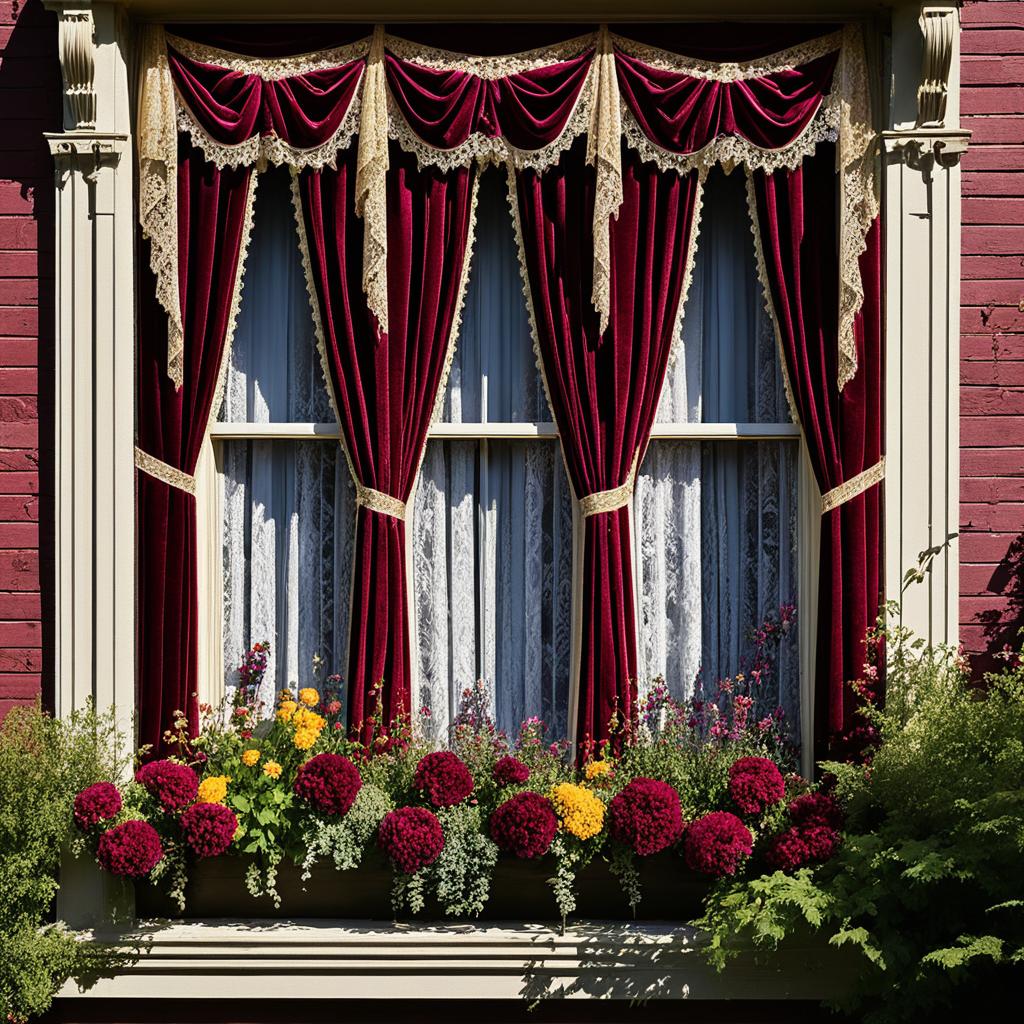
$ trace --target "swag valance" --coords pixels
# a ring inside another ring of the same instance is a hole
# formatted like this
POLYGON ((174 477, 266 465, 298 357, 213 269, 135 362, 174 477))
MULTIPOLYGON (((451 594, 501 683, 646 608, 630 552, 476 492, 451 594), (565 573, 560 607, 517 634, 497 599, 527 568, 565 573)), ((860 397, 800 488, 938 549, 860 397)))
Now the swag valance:
MULTIPOLYGON (((153 523, 140 518, 141 672, 162 687, 160 700, 142 703, 144 740, 158 741, 169 707, 194 704, 194 512, 182 509, 207 423, 217 407, 238 304, 258 173, 270 162, 292 167, 296 214, 325 375, 359 501, 349 674, 353 725, 362 720, 372 688, 382 682, 386 713, 409 709, 411 674, 405 571, 405 509, 451 360, 472 247, 478 165, 500 163, 507 172, 535 345, 578 506, 582 540, 575 557, 578 655, 574 716, 578 738, 606 736, 609 721, 631 704, 637 672, 628 504, 679 327, 697 238, 703 181, 711 166, 745 167, 762 284, 776 326, 793 417, 803 424, 829 515, 862 498, 881 476, 877 286, 878 202, 867 70, 860 28, 852 24, 762 55, 755 40, 719 61, 676 53, 602 28, 514 55, 478 56, 423 45, 377 27, 363 39, 296 57, 246 56, 152 26, 145 30, 139 121, 140 219, 167 331, 140 336, 140 417, 138 462, 153 523), (146 588, 163 582, 184 545, 173 575, 189 607, 179 625, 147 624, 146 588), (820 224, 803 213, 807 184, 828 209, 820 224), (180 542, 146 547, 153 530, 180 542), (191 514, 191 531, 170 521, 191 514)), ((827 668, 823 706, 830 734, 846 725, 842 681, 863 659, 845 626, 818 645, 827 668)), ((866 625, 877 610, 877 576, 861 566, 856 598, 866 625)), ((878 560, 877 526, 858 522, 859 564, 878 560)), ((827 613, 829 630, 851 605, 843 583, 827 613)), ((830 564, 842 558, 848 539, 840 514, 830 564)))

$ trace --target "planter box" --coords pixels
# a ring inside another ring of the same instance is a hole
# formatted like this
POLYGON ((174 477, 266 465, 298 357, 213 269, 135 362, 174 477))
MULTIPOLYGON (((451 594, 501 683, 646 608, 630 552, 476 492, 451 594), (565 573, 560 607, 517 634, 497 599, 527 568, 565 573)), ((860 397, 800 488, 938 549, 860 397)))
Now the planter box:
MULTIPOLYGON (((289 862, 280 864, 277 883, 282 905, 276 909, 270 897, 253 898, 245 888, 245 871, 249 861, 239 856, 225 856, 198 862, 192 868, 186 892, 186 910, 183 915, 164 893, 147 884, 136 885, 136 905, 138 917, 243 918, 391 920, 392 871, 376 850, 368 851, 360 868, 342 873, 323 863, 313 869, 311 878, 303 882, 300 870, 289 862)), ((480 919, 487 920, 557 921, 559 916, 548 879, 554 874, 554 863, 549 857, 536 862, 501 859, 496 867, 489 900, 480 919)), ((639 860, 643 899, 635 917, 639 920, 681 922, 697 917, 709 882, 687 870, 678 856, 664 854, 639 860)), ((632 920, 633 916, 619 884, 604 861, 596 860, 577 876, 577 919, 632 920)), ((429 903, 419 918, 433 920, 445 917, 439 906, 429 903)))

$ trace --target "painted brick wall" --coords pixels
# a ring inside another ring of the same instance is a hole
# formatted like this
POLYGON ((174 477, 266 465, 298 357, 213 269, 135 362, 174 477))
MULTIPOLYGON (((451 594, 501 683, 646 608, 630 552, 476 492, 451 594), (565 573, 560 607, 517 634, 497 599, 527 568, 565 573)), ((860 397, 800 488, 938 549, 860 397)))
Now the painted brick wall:
POLYGON ((61 128, 61 101, 55 14, 45 12, 38 0, 0 0, 0 717, 13 703, 30 700, 52 687, 46 668, 52 665, 52 606, 47 598, 52 571, 40 577, 40 563, 52 549, 52 389, 54 300, 53 295, 54 204, 52 162, 41 133, 61 128))
POLYGON ((962 298, 961 319, 961 637, 980 668, 992 665, 992 653, 1015 641, 1016 632, 1024 623, 1024 3, 1019 0, 985 0, 964 3, 962 14, 962 124, 974 133, 963 166, 962 298))

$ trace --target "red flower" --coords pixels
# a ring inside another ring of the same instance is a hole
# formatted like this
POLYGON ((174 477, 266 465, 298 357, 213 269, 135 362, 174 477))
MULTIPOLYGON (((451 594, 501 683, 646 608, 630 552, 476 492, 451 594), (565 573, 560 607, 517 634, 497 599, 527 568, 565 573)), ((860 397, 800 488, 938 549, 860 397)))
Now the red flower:
POLYGON ((149 823, 141 820, 129 820, 106 831, 100 836, 97 852, 97 858, 101 867, 114 875, 135 878, 147 875, 163 857, 163 849, 157 832, 149 823))
POLYGON ((717 811, 708 814, 692 823, 686 830, 684 837, 684 860, 691 870, 715 877, 721 877, 735 874, 743 860, 752 853, 753 841, 749 830, 733 813, 717 811))
POLYGON ((337 754, 323 753, 312 757, 299 767, 294 785, 294 792, 316 810, 326 814, 342 816, 349 811, 362 785, 362 780, 357 768, 348 758, 337 754))
POLYGON ((630 847, 640 856, 647 856, 665 850, 677 842, 684 830, 679 795, 672 786, 662 781, 640 777, 631 781, 609 803, 610 832, 614 839, 630 847))
POLYGON ((739 759, 732 764, 729 770, 729 794, 736 807, 745 815, 756 815, 761 813, 768 807, 781 801, 785 793, 785 781, 777 766, 770 760, 761 757, 747 756, 739 759))
POLYGON ((213 803, 201 803, 193 806, 184 812, 180 821, 183 837, 190 848, 197 857, 202 858, 218 856, 228 849, 238 828, 238 821, 234 812, 223 804, 213 803))
POLYGON ((473 792, 474 779, 463 762, 455 753, 443 751, 426 754, 418 763, 413 780, 414 787, 423 793, 429 803, 438 808, 452 806, 459 803, 473 792))
POLYGON ((784 871, 791 871, 810 864, 823 863, 833 857, 841 845, 841 835, 835 830, 823 824, 803 824, 793 826, 773 838, 769 843, 765 851, 765 859, 772 866, 784 871))
POLYGON ((136 773, 135 780, 159 801, 164 810, 172 813, 180 810, 195 801, 198 793, 198 781, 196 775, 190 768, 169 760, 157 760, 143 765, 136 773))
POLYGON ((534 792, 521 792, 510 798, 497 807, 490 818, 490 835, 500 849, 522 859, 530 859, 542 856, 548 852, 558 828, 558 818, 550 800, 534 792))
POLYGON ((85 832, 101 822, 115 817, 122 808, 122 798, 118 788, 111 783, 103 781, 92 784, 78 794, 75 798, 73 808, 73 815, 76 825, 85 832))
POLYGON ((833 796, 821 792, 805 793, 791 801, 788 807, 789 816, 793 824, 802 825, 824 825, 835 830, 841 828, 845 818, 844 812, 833 796))
POLYGON ((440 855, 444 847, 444 837, 440 822, 431 811, 420 807, 404 807, 386 814, 378 829, 378 844, 399 871, 411 875, 433 863, 440 855))
POLYGON ((530 768, 516 757, 507 754, 497 761, 493 770, 494 781, 500 786, 505 786, 524 783, 530 778, 530 768))

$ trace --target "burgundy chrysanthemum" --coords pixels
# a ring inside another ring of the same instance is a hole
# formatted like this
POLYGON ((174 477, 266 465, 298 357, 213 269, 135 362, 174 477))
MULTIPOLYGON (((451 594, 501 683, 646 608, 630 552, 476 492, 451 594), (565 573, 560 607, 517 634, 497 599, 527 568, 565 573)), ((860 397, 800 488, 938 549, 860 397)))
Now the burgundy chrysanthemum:
POLYGON ((146 876, 163 857, 163 848, 156 830, 147 822, 140 820, 129 820, 106 831, 100 837, 97 850, 97 858, 101 867, 112 874, 124 877, 136 878, 146 876))
POLYGON ((184 812, 180 821, 183 838, 194 854, 199 858, 216 857, 227 851, 238 828, 238 821, 234 811, 220 803, 201 803, 193 806, 184 812))
POLYGON ((764 852, 765 859, 770 866, 785 871, 792 871, 810 864, 823 863, 833 857, 841 844, 841 838, 838 832, 828 826, 819 824, 792 826, 770 840, 764 852))
POLYGON ((801 837, 807 849, 810 862, 815 863, 823 863, 833 857, 841 845, 841 836, 836 830, 826 825, 815 824, 799 826, 801 837))
POLYGON ((532 792, 521 792, 508 799, 496 808, 490 818, 490 835, 500 849, 522 859, 530 859, 542 856, 547 853, 558 829, 558 819, 551 801, 545 797, 532 792))
POLYGON ((748 756, 739 759, 732 764, 729 770, 729 793, 733 802, 740 812, 746 815, 756 815, 783 799, 785 792, 784 778, 776 765, 771 761, 763 757, 748 756))
POLYGON ((835 798, 828 794, 820 792, 810 792, 802 795, 791 801, 788 807, 788 814, 793 824, 802 825, 824 825, 832 829, 838 829, 842 827, 845 817, 843 810, 835 798))
POLYGON ((399 871, 411 875, 433 863, 440 855, 444 847, 444 838, 440 821, 431 811, 420 807, 404 807, 387 813, 381 823, 378 830, 378 844, 399 871))
POLYGON ((609 803, 610 832, 614 839, 632 848, 637 855, 646 856, 665 850, 677 842, 683 831, 683 821, 678 793, 672 786, 662 781, 640 777, 632 780, 609 803))
POLYGON ((456 805, 471 794, 475 782, 467 767, 457 755, 451 752, 442 751, 427 754, 418 762, 413 781, 414 787, 422 792, 430 804, 438 808, 456 805))
POLYGON ((299 798, 307 802, 316 810, 326 814, 342 816, 349 811, 362 785, 362 780, 357 768, 348 758, 336 754, 324 753, 313 756, 299 767, 294 785, 294 791, 299 798))
POLYGON ((102 821, 115 817, 122 808, 122 798, 119 789, 111 783, 106 781, 94 783, 83 790, 74 798, 73 815, 76 825, 84 831, 88 831, 102 821))
POLYGON ((735 874, 743 860, 751 854, 753 846, 752 835, 748 828, 733 813, 717 811, 708 814, 692 823, 685 831, 683 845, 685 862, 691 870, 715 877, 721 877, 735 874))
POLYGON ((530 768, 516 757, 507 754, 497 761, 493 770, 493 777, 498 786, 505 786, 524 783, 530 778, 530 768))
POLYGON ((198 791, 198 781, 194 772, 186 766, 169 760, 158 760, 147 763, 138 769, 135 780, 159 801, 164 810, 172 813, 180 810, 195 801, 198 791))

